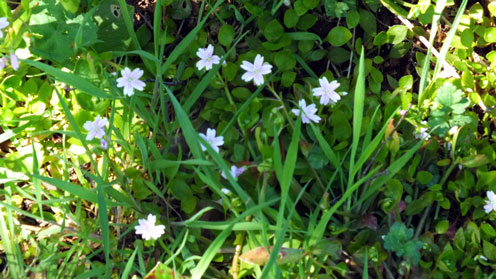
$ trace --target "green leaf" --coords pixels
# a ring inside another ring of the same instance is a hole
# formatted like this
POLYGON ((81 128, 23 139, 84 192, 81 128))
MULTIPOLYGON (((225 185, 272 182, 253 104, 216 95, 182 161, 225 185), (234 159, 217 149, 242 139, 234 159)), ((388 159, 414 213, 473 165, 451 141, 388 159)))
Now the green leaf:
POLYGON ((470 17, 476 21, 482 22, 484 14, 484 9, 480 3, 476 3, 470 7, 469 12, 470 17))
POLYGON ((78 8, 79 8, 80 0, 60 0, 60 2, 65 9, 73 14, 77 12, 78 8))
POLYGON ((493 43, 496 42, 496 27, 489 27, 485 29, 484 34, 483 36, 485 41, 489 43, 493 43))
POLYGON ((375 36, 377 32, 377 27, 376 18, 374 14, 373 14, 369 11, 364 9, 360 9, 359 11, 360 17, 360 25, 366 33, 367 33, 372 36, 375 36))
POLYGON ((185 19, 190 17, 191 16, 192 8, 191 0, 174 0, 172 4, 172 12, 171 14, 174 19, 179 20, 185 19))
MULTIPOLYGON (((304 41, 306 40, 313 41, 319 41, 320 45, 322 42, 321 38, 317 34, 308 32, 294 32, 290 33, 284 33, 287 35, 293 40, 300 41, 304 41)), ((312 42, 312 46, 313 46, 313 42, 312 42)))
POLYGON ((496 231, 493 227, 493 226, 487 223, 482 223, 480 226, 481 231, 485 233, 485 234, 491 238, 492 238, 496 237, 496 231))
MULTIPOLYGON (((281 84, 285 87, 291 87, 293 84, 296 77, 296 73, 292 71, 286 71, 285 73, 284 71, 281 77, 281 84)), ((250 93, 251 95, 251 92, 250 93)))
POLYGON ((303 0, 296 0, 294 3, 294 8, 297 15, 300 16, 304 15, 308 10, 308 8, 304 5, 303 0))
POLYGON ((310 28, 317 22, 318 18, 318 17, 312 14, 304 14, 304 15, 300 17, 297 26, 297 28, 301 30, 306 30, 310 28))
POLYGON ((284 50, 284 51, 279 52, 275 55, 274 59, 274 63, 278 69, 278 70, 282 71, 293 70, 296 64, 296 60, 292 54, 293 53, 288 50, 284 50))
POLYGON ((295 10, 291 9, 289 9, 285 12, 284 17, 284 25, 288 28, 292 28, 296 26, 298 22, 299 18, 299 17, 295 10))
POLYGON ((424 171, 419 171, 417 174, 417 179, 419 183, 424 184, 424 185, 428 183, 432 180, 433 176, 430 172, 424 171))
POLYGON ((284 29, 282 25, 275 19, 273 20, 272 20, 265 26, 264 31, 264 35, 267 40, 271 42, 274 42, 278 40, 282 35, 284 31, 284 29))
POLYGON ((219 43, 227 47, 229 47, 233 41, 234 39, 235 33, 234 29, 231 25, 227 24, 226 24, 222 26, 219 31, 218 36, 219 43))
POLYGON ((346 16, 346 14, 350 9, 351 7, 355 8, 356 4, 354 0, 352 1, 345 1, 329 0, 325 0, 324 2, 325 12, 326 10, 326 15, 332 17, 338 17, 338 18, 346 16))
POLYGON ((303 0, 303 2, 304 6, 308 9, 313 9, 319 5, 320 1, 321 0, 303 0))
POLYGON ((487 8, 489 11, 492 17, 496 17, 496 2, 490 2, 487 6, 487 8))
POLYGON ((373 45, 377 46, 381 46, 387 43, 388 39, 388 36, 386 32, 385 31, 381 31, 375 36, 373 41, 373 45))
POLYGON ((449 221, 447 220, 442 220, 437 223, 436 222, 435 229, 437 234, 442 234, 446 233, 449 227, 449 221))
POLYGON ((96 35, 97 29, 95 23, 87 18, 82 13, 75 18, 69 17, 61 4, 55 2, 55 0, 46 0, 44 1, 39 1, 37 6, 34 7, 32 12, 33 14, 30 19, 30 30, 37 35, 32 37, 34 43, 30 45, 30 50, 35 54, 42 57, 59 63, 63 63, 70 57, 75 54, 74 44, 77 36, 80 33, 82 46, 89 46, 97 42, 96 35), (64 21, 64 25, 59 23, 64 21))
POLYGON ((354 28, 359 24, 360 20, 360 16, 359 12, 355 10, 352 10, 346 13, 346 21, 348 28, 352 29, 353 28, 354 28))
POLYGON ((352 37, 353 36, 349 29, 345 27, 341 26, 338 26, 331 29, 325 40, 331 43, 332 46, 338 47, 343 45, 349 41, 352 37))
POLYGON ((492 261, 496 261, 496 246, 489 242, 490 241, 483 240, 483 253, 486 258, 492 261))
MULTIPOLYGON (((98 5, 94 15, 94 18, 97 23, 98 29, 98 38, 101 42, 96 44, 94 46, 97 51, 102 52, 114 50, 126 50, 130 43, 130 37, 125 24, 123 12, 117 0, 104 0, 98 5)), ((127 6, 128 10, 128 14, 132 17, 134 13, 132 6, 127 6)))
POLYGON ((399 222, 395 222, 388 233, 384 238, 384 248, 395 252, 398 257, 404 256, 407 260, 414 265, 417 265, 420 259, 420 254, 419 249, 423 247, 423 243, 417 240, 412 239, 413 235, 413 229, 407 229, 405 225, 399 222))
POLYGON ((407 27, 403 25, 395 25, 391 27, 387 30, 388 43, 397 44, 401 42, 406 38, 408 31, 408 27, 407 27))

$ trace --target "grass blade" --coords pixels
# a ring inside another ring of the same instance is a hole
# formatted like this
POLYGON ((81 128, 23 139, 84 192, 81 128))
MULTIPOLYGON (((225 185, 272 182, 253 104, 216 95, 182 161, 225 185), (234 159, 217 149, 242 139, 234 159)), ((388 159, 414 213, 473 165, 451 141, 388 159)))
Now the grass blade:
MULTIPOLYGON (((364 52, 364 48, 362 47, 359 64, 357 82, 355 88, 353 112, 353 136, 351 149, 350 162, 350 170, 348 180, 348 187, 354 184, 354 174, 356 170, 355 163, 355 158, 356 154, 359 144, 362 124, 363 118, 364 102, 365 94, 365 87, 364 52)), ((348 209, 351 205, 351 199, 348 202, 348 209)))
POLYGON ((423 92, 426 86, 431 61, 433 44, 436 37, 437 31, 442 12, 446 5, 447 0, 439 0, 436 4, 433 18, 431 27, 432 26, 429 39, 429 45, 422 69, 421 77, 420 79, 418 93, 418 101, 419 109, 422 105, 423 99, 423 92))
POLYGON ((126 264, 125 268, 122 274, 121 279, 125 279, 129 278, 129 274, 131 271, 138 248, 136 248, 126 264))
POLYGON ((112 97, 111 95, 101 89, 97 87, 89 81, 83 78, 73 74, 65 72, 53 67, 43 63, 35 61, 30 60, 18 59, 22 62, 37 68, 46 73, 55 77, 59 81, 72 86, 80 90, 85 93, 95 97, 107 99, 111 99, 112 97))

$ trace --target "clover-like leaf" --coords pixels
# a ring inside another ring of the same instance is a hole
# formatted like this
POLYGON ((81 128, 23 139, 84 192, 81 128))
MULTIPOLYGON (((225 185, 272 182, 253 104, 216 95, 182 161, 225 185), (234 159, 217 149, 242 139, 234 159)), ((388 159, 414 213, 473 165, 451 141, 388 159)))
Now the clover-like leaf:
POLYGON ((413 265, 417 265, 420 259, 419 249, 422 248, 423 244, 422 242, 415 239, 412 239, 413 235, 413 229, 408 229, 404 224, 399 222, 395 222, 391 228, 389 232, 384 238, 384 247, 389 250, 395 252, 397 256, 402 257, 402 256, 413 265))

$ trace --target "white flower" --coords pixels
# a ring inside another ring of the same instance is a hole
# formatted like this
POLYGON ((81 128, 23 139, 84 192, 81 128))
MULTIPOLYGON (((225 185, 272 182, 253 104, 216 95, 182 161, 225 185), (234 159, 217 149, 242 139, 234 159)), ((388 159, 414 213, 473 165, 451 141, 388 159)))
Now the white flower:
POLYGON ((449 135, 454 135, 457 131, 458 133, 458 126, 453 126, 448 132, 449 135))
POLYGON ((87 141, 91 140, 96 137, 96 138, 101 139, 105 134, 105 126, 108 122, 107 118, 105 117, 102 119, 99 114, 93 122, 89 121, 85 122, 84 126, 83 124, 84 129, 85 129, 89 132, 86 138, 87 141))
POLYGON ((127 67, 121 71, 121 73, 122 77, 118 78, 117 81, 117 87, 124 87, 124 95, 129 96, 135 95, 134 94, 134 89, 138 90, 139 91, 143 91, 144 88, 146 84, 142 81, 138 79, 143 75, 143 70, 137 68, 132 71, 127 67))
POLYGON ((329 82, 326 77, 322 77, 324 78, 319 79, 320 87, 312 89, 314 97, 315 96, 320 96, 320 103, 324 105, 326 105, 330 102, 331 104, 335 104, 341 99, 341 95, 337 94, 335 90, 341 85, 336 81, 335 80, 329 83, 329 82))
POLYGON ((243 61, 240 67, 247 71, 241 77, 244 81, 248 82, 252 80, 254 81, 254 84, 258 86, 264 84, 264 79, 263 75, 270 74, 273 66, 266 62, 264 64, 264 58, 258 53, 253 64, 247 61, 243 61))
MULTIPOLYGON (((420 127, 420 129, 418 133, 415 133, 415 137, 416 139, 420 139, 429 140, 430 138, 430 134, 428 132, 428 128, 422 127, 420 127)), ((421 121, 421 124, 425 125, 428 123, 425 121, 421 121)))
POLYGON ((1 29, 7 28, 5 27, 9 26, 9 23, 6 17, 0 17, 0 34, 0 38, 3 38, 3 31, 2 33, 1 29))
MULTIPOLYGON (((239 168, 234 165, 233 165, 230 170, 230 173, 235 180, 237 180, 238 176, 242 174, 246 169, 245 167, 241 167, 239 168)), ((221 176, 226 179, 227 179, 227 177, 223 170, 221 176)))
MULTIPOLYGON (((223 145, 224 143, 223 136, 220 136, 216 137, 216 130, 208 128, 206 134, 200 133, 198 134, 208 143, 209 143, 212 148, 218 153, 219 151, 219 146, 223 145)), ((204 144, 201 144, 201 147, 204 152, 206 149, 207 148, 202 145, 204 144)))
POLYGON ((291 1, 289 0, 284 0, 284 5, 289 6, 291 5, 291 1))
POLYGON ((212 68, 214 64, 219 64, 220 60, 220 57, 216 55, 213 55, 214 47, 210 44, 205 48, 199 48, 196 54, 200 59, 201 60, 196 63, 196 68, 197 66, 198 70, 202 70, 204 68, 207 70, 213 69, 212 68))
POLYGON ((10 56, 10 60, 12 68, 17 71, 19 68, 19 64, 17 56, 16 57, 15 53, 11 53, 10 56))
MULTIPOLYGON (((310 123, 310 121, 317 123, 322 119, 314 113, 318 112, 317 111, 315 104, 306 105, 306 101, 303 99, 298 102, 299 106, 303 112, 302 117, 302 123, 310 123)), ((300 113, 300 109, 292 109, 292 111, 297 117, 300 113)))
POLYGON ((0 70, 4 68, 5 68, 6 64, 7 66, 8 60, 6 57, 1 57, 0 60, 0 70))
POLYGON ((136 231, 136 234, 141 234, 143 238, 143 239, 148 240, 153 239, 155 240, 161 237, 165 232, 165 226, 163 225, 155 225, 156 221, 156 216, 149 214, 146 219, 138 219, 139 225, 135 227, 136 231))
POLYGON ((488 201, 487 199, 485 206, 484 204, 484 209, 486 213, 490 213, 492 211, 496 211, 496 194, 492 191, 487 191, 487 193, 488 201))

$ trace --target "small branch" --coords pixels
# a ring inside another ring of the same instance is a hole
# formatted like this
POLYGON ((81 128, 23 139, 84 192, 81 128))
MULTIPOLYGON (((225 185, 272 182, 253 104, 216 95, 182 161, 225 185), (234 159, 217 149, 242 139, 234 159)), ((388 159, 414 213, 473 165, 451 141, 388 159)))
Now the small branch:
MULTIPOLYGON (((409 30, 413 32, 414 25, 408 20, 400 16, 398 16, 398 18, 409 30)), ((430 44, 428 40, 423 36, 421 36, 417 35, 417 36, 424 46, 428 48, 430 47, 430 44)), ((454 67, 449 64, 446 60, 443 60, 442 63, 443 67, 447 70, 449 69, 453 69, 454 67)), ((433 55, 437 58, 439 59, 440 53, 432 46, 431 50, 433 55)), ((460 77, 455 71, 455 77, 458 78, 460 77)))

